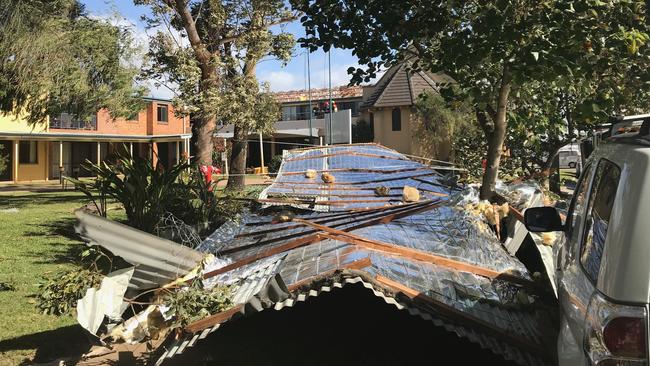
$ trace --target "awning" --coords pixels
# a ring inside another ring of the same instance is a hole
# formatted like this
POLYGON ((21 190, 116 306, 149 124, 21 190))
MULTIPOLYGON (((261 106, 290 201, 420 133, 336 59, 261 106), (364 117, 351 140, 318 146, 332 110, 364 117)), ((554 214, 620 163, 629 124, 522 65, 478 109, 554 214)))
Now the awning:
POLYGON ((6 139, 11 140, 16 139, 46 141, 68 141, 91 142, 158 142, 177 141, 191 138, 192 134, 151 135, 119 135, 88 133, 70 133, 48 132, 36 133, 14 132, 0 132, 0 139, 6 139))

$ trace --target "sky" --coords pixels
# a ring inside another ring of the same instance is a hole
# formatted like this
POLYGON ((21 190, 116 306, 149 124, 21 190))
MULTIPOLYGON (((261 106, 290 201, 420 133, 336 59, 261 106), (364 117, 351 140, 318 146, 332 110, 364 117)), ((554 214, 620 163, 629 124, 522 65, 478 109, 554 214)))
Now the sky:
MULTIPOLYGON (((294 58, 285 66, 281 62, 272 59, 264 60, 258 64, 257 75, 259 82, 269 82, 272 91, 283 91, 307 89, 307 62, 306 51, 297 45, 294 50, 294 58)), ((140 19, 141 15, 150 13, 147 6, 135 6, 131 0, 82 0, 91 16, 110 19, 118 24, 130 25, 134 31, 136 39, 142 46, 146 47, 148 37, 143 23, 140 19)), ((332 87, 349 84, 350 77, 347 73, 348 67, 353 66, 358 67, 358 59, 352 55, 351 50, 331 49, 331 71, 332 87)), ((312 89, 328 87, 327 61, 328 57, 321 49, 310 54, 311 84, 312 89)), ((167 99, 171 99, 174 93, 165 87, 156 87, 150 82, 150 96, 167 99)), ((286 25, 286 30, 294 34, 297 39, 305 34, 304 29, 298 21, 286 25)))

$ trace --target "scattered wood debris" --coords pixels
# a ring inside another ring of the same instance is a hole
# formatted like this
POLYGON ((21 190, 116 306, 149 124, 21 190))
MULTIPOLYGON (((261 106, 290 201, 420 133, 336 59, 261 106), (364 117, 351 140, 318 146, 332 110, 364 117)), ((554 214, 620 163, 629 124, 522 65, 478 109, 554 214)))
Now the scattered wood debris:
POLYGON ((405 185, 403 189, 403 193, 402 200, 405 202, 418 202, 420 199, 420 194, 417 188, 406 185, 405 185))
POLYGON ((390 192, 390 188, 389 188, 385 186, 377 186, 374 191, 376 196, 383 197, 388 196, 390 192))
POLYGON ((312 169, 307 169, 305 173, 305 177, 308 179, 312 179, 316 178, 317 173, 316 170, 312 169))
POLYGON ((273 217, 273 223, 281 223, 288 222, 292 221, 295 216, 295 215, 292 211, 286 210, 282 210, 273 217))
POLYGON ((321 175, 321 177, 322 181, 326 183, 334 183, 336 180, 334 176, 334 175, 331 174, 326 172, 321 175))
POLYGON ((553 245, 556 240, 556 233, 554 232, 545 232, 541 234, 542 238, 542 243, 545 245, 549 246, 553 246, 553 245))

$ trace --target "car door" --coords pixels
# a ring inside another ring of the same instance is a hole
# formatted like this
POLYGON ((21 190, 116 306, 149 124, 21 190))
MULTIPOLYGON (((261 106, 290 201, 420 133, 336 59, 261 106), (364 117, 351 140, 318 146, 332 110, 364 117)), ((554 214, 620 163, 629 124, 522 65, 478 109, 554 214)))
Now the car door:
MULTIPOLYGON (((560 296, 561 315, 570 331, 576 346, 576 357, 580 358, 582 354, 582 344, 584 336, 585 320, 589 303, 595 291, 610 218, 620 178, 620 167, 606 159, 600 159, 593 175, 590 167, 576 194, 574 211, 570 212, 567 241, 567 251, 565 261, 561 268, 561 277, 558 292, 560 296), (587 182, 592 174, 591 183, 587 182)), ((571 343, 571 339, 564 340, 571 343)))
POLYGON ((588 164, 585 169, 576 187, 575 193, 567 215, 566 224, 565 240, 557 255, 556 268, 558 295, 560 310, 561 330, 558 341, 558 355, 560 359, 560 364, 577 364, 577 360, 582 359, 582 349, 581 344, 583 331, 581 325, 587 310, 588 303, 594 288, 589 283, 584 281, 584 275, 578 264, 579 246, 582 236, 587 210, 589 195, 593 173, 592 164, 588 164))

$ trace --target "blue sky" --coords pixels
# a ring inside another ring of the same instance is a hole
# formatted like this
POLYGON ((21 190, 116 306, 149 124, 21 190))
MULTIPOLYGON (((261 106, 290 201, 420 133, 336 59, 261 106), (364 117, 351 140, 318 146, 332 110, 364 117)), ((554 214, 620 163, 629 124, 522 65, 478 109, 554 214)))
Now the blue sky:
MULTIPOLYGON (((293 59, 285 66, 275 60, 264 60, 258 65, 257 72, 258 80, 269 82, 273 91, 282 91, 303 89, 307 87, 306 68, 306 51, 296 46, 293 59)), ((145 6, 135 6, 131 0, 82 0, 91 15, 106 18, 114 18, 117 14, 133 25, 137 37, 142 43, 146 43, 146 35, 144 31, 144 25, 140 20, 140 16, 149 13, 149 9, 145 6)), ((358 66, 357 58, 351 54, 351 50, 333 49, 331 53, 332 67, 332 87, 348 84, 349 80, 347 68, 351 66, 358 66)), ((311 74, 311 88, 320 88, 327 87, 328 80, 327 73, 327 55, 320 50, 310 54, 311 74)), ((298 21, 287 25, 286 29, 298 38, 304 35, 304 29, 298 21)), ((174 94, 165 88, 157 88, 151 87, 151 96, 162 98, 171 98, 174 94)))

